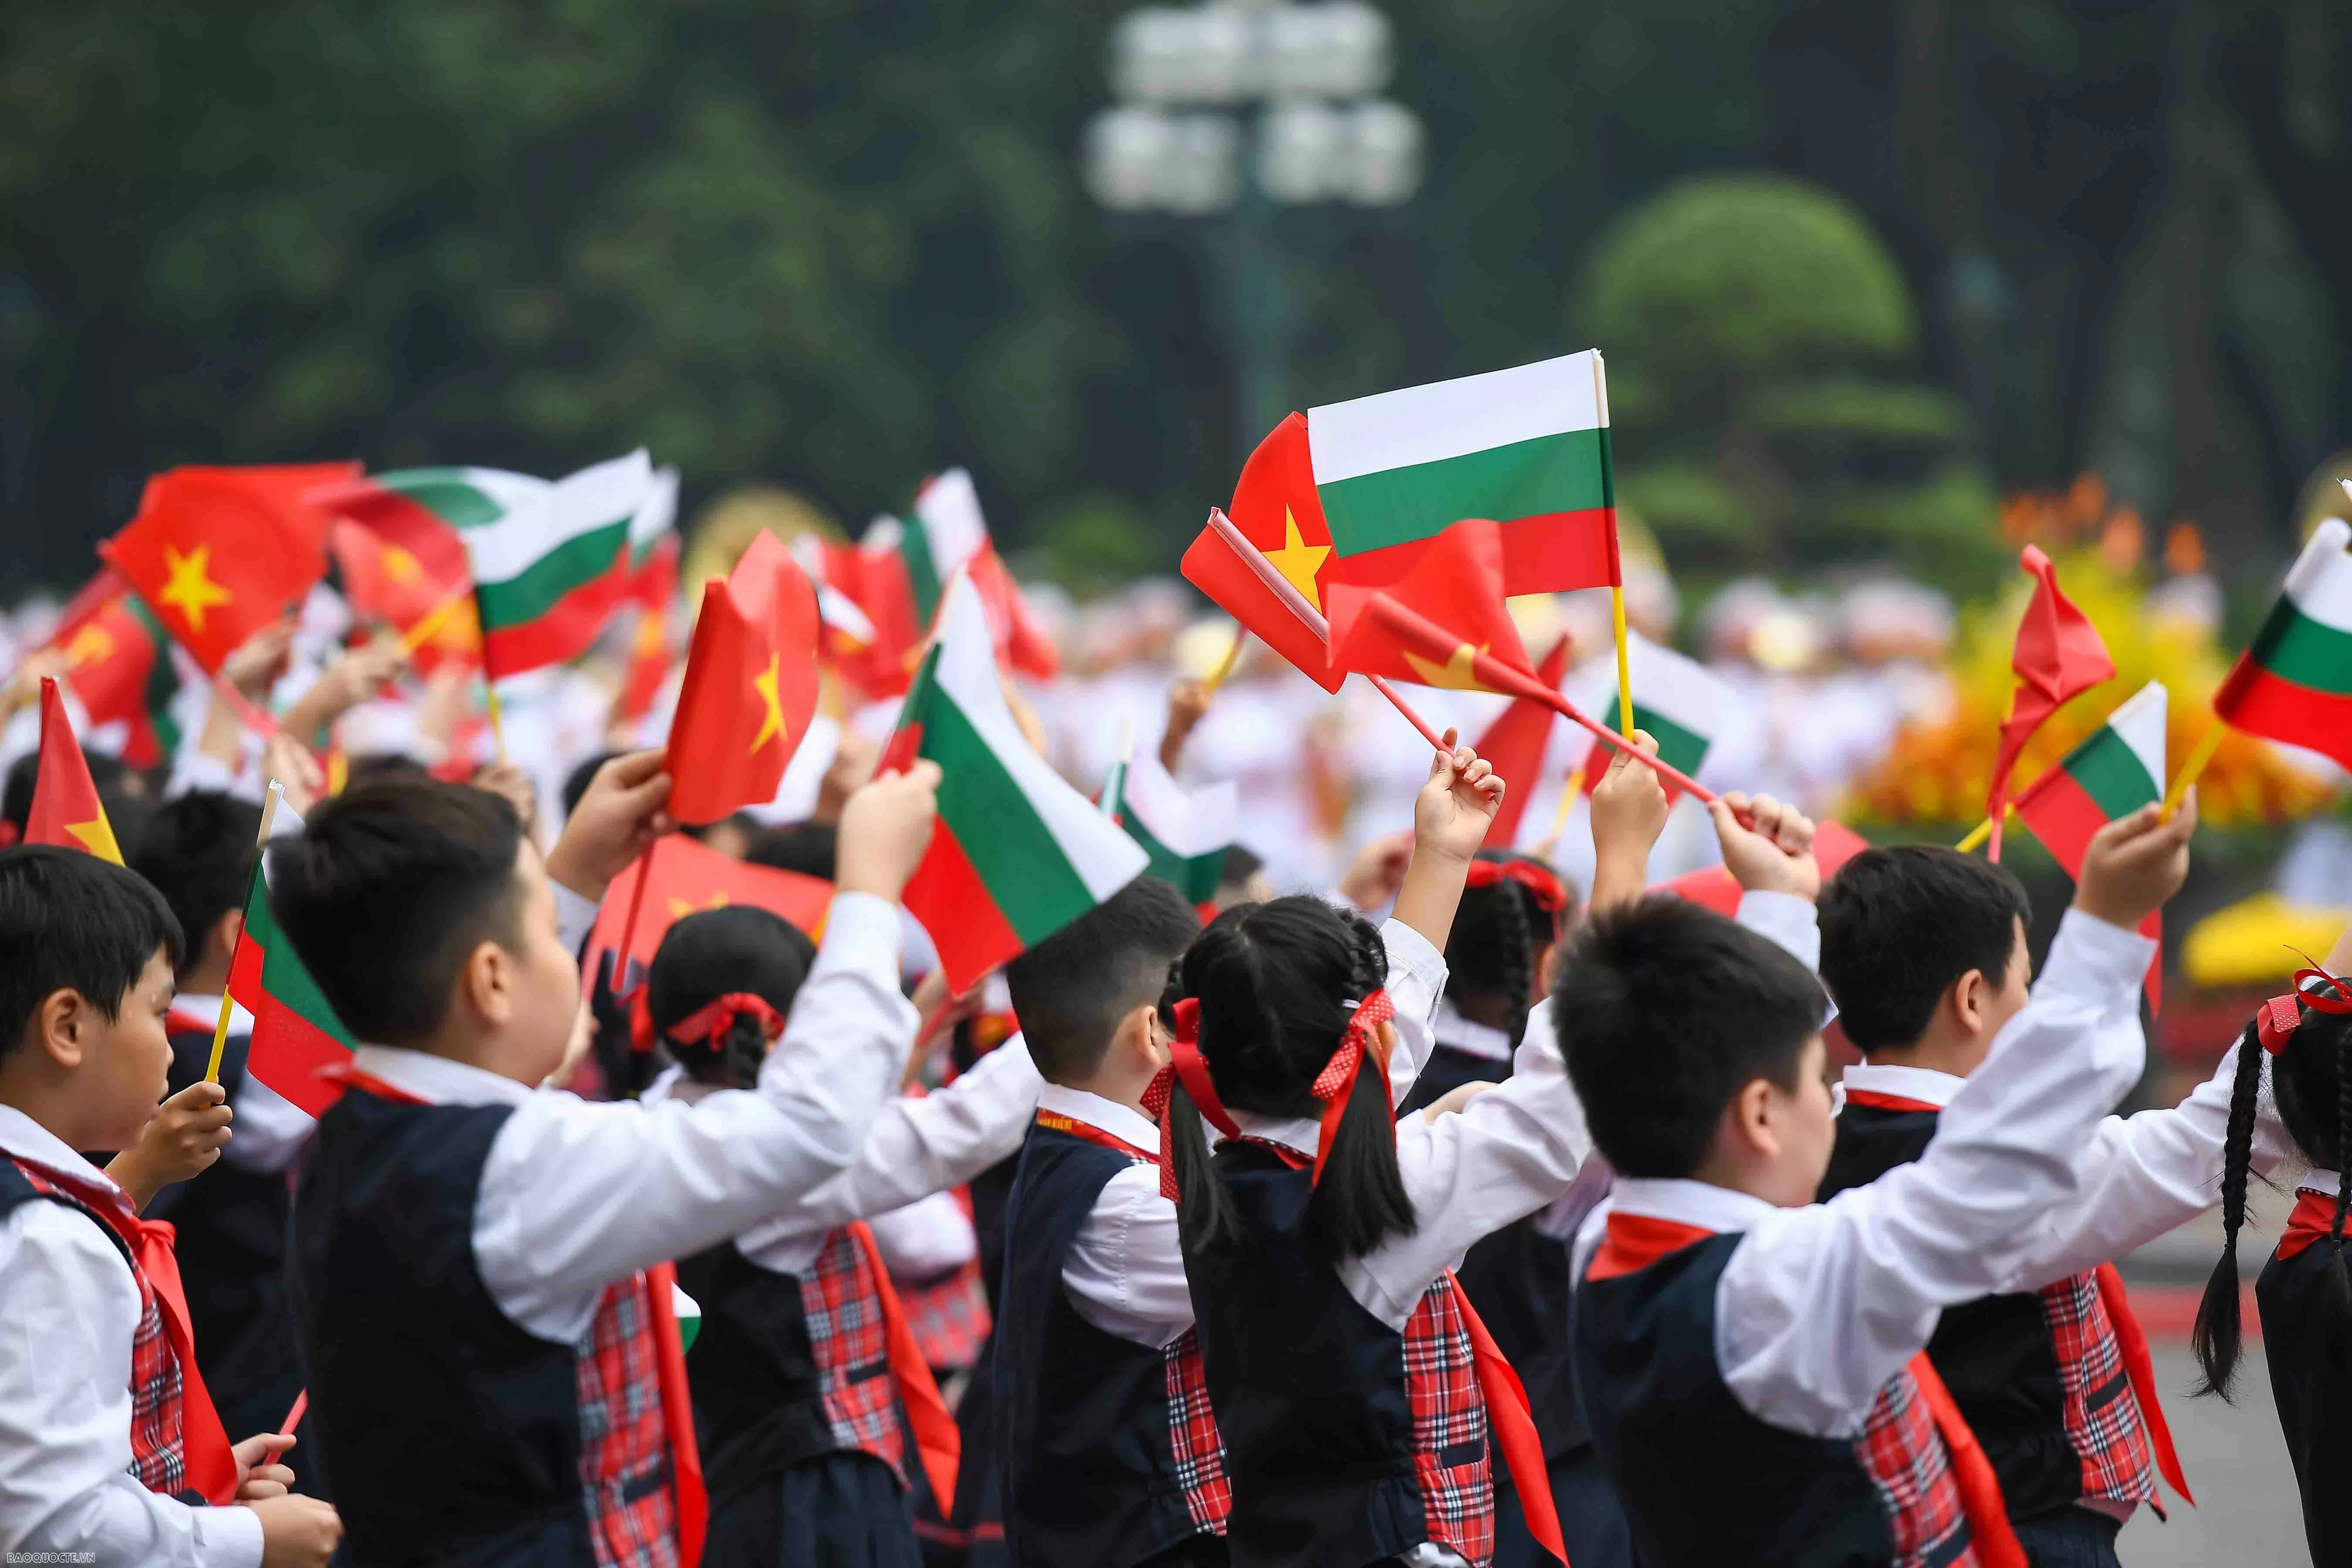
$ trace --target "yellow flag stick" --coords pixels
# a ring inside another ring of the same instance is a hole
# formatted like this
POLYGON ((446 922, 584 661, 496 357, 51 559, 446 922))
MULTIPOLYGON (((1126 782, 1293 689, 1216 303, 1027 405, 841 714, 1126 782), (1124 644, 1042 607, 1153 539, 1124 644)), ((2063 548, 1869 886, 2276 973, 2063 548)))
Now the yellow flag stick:
POLYGON ((431 640, 470 595, 471 589, 462 589, 446 596, 401 636, 404 652, 414 655, 426 643, 431 640))
POLYGON ((485 677, 487 715, 492 731, 497 763, 503 767, 508 763, 508 755, 503 735, 501 704, 495 682, 486 672, 485 677))
POLYGON ((1564 781, 1551 826, 1546 841, 1555 845, 1564 831, 1587 773, 1588 759, 1572 769, 1564 781))
MULTIPOLYGON (((1991 824, 1990 818, 1981 822, 1953 847, 1964 854, 1972 852, 1984 844, 1990 836, 1991 824)), ((2012 807, 2008 815, 2014 816, 2012 807)))
POLYGON ((1222 661, 1204 682, 1206 695, 1213 696, 1236 668, 1244 649, 1248 634, 1245 627, 1236 623, 1232 642, 1222 661))
POLYGON ((1635 723, 1631 695, 1626 616, 1623 590, 1621 584, 1612 584, 1613 630, 1619 688, 1620 733, 1630 739, 1634 732, 1635 723))
MULTIPOLYGON (((226 1035, 234 1005, 226 979, 205 1077, 205 1081, 217 1083, 226 1035)), ((268 786, 257 842, 257 860, 253 875, 257 879, 265 877, 260 857, 268 843, 274 816, 283 794, 283 785, 274 781, 268 786)), ((236 951, 241 948, 246 933, 241 921, 238 937, 230 955, 233 973, 236 951)))
POLYGON ((2211 722, 2201 739, 2172 782, 2163 804, 2162 816, 2168 820, 2179 805, 2187 791, 2197 780, 2213 758, 2223 737, 2226 726, 2217 719, 2211 722))

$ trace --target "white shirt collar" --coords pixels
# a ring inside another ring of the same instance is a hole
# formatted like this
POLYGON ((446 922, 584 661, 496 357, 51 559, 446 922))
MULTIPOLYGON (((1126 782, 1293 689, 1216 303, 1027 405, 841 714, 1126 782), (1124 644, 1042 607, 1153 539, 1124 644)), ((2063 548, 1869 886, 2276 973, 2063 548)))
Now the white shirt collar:
POLYGON ((1433 1023, 1433 1033, 1436 1043, 1483 1059, 1507 1061, 1513 1059, 1513 1047, 1507 1030, 1473 1021, 1460 1015, 1449 998, 1441 998, 1433 1023))
MULTIPOLYGON (((173 996, 173 1009, 205 1020, 210 1026, 216 1020, 222 997, 217 994, 178 993, 173 996)), ((231 1035, 251 1035, 254 1024, 253 1016, 241 1005, 232 1004, 229 1031, 231 1035)))
POLYGON ((476 1067, 426 1052, 373 1045, 361 1045, 354 1053, 352 1066, 358 1071, 427 1103, 466 1106, 524 1103, 538 1091, 530 1086, 476 1067))
POLYGON ((1778 1211, 1774 1205, 1760 1198, 1736 1190, 1690 1179, 1632 1178, 1618 1175, 1608 1199, 1611 1210, 1674 1221, 1718 1233, 1748 1231, 1778 1211))
POLYGON ((1320 1118, 1278 1117, 1229 1107, 1230 1113, 1236 1126, 1246 1135, 1282 1145, 1302 1154, 1314 1155, 1319 1151, 1320 1118))
POLYGON ((2338 1172, 2315 1167, 2303 1174, 2297 1181, 2298 1190, 2320 1193, 2329 1196, 2335 1196, 2340 1188, 2340 1176, 2338 1172))
MULTIPOLYGON (((1964 1078, 1936 1069, 1903 1065, 1874 1065, 1866 1063, 1845 1067, 1839 1088, 1847 1092, 1857 1090, 1890 1095, 1927 1103, 1940 1109, 1948 1105, 1966 1081, 1964 1078)), ((1837 1097, 1842 1106, 1845 1095, 1837 1097)))
POLYGON ((1036 1108, 1066 1116, 1109 1134, 1139 1149, 1156 1154, 1160 1147, 1159 1125, 1129 1106, 1086 1090, 1049 1082, 1042 1084, 1036 1108))
POLYGON ((17 1156, 101 1188, 113 1189, 115 1184, 100 1170, 44 1126, 13 1106, 0 1105, 0 1152, 17 1156))

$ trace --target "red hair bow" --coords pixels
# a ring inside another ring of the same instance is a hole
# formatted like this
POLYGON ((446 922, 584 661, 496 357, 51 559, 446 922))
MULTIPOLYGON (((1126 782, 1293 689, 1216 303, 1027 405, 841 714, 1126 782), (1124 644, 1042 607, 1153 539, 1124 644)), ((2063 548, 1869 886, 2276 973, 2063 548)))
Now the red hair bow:
POLYGON ((772 1037, 782 1028, 782 1019, 769 1002, 754 993, 726 993, 661 1032, 671 1042, 683 1045, 716 1041, 724 1036, 740 1017, 751 1017, 759 1023, 764 1035, 772 1037))
POLYGON ((1144 1092, 1141 1105, 1161 1126, 1159 1158, 1161 1194, 1173 1202, 1181 1195, 1172 1159, 1172 1142, 1166 1125, 1166 1112, 1175 1083, 1180 1080, 1199 1113, 1227 1138, 1240 1138, 1240 1130, 1222 1104, 1198 1047, 1199 1005, 1197 998, 1183 998, 1172 1009, 1174 1034, 1170 1063, 1157 1073, 1144 1092))
MULTIPOLYGON (((1324 1104, 1313 1176, 1319 1183, 1335 1133, 1358 1076, 1368 1058, 1375 1058, 1375 1068, 1380 1072, 1384 1101, 1388 1098, 1387 1053, 1380 1043, 1379 1026, 1394 1018, 1395 1007, 1385 989, 1378 990, 1357 1005, 1342 1040, 1310 1087, 1314 1097, 1324 1104)), ((1393 1114, 1387 1119, 1392 1132, 1393 1114)))
POLYGON ((1517 883, 1529 894, 1539 908, 1549 915, 1555 940, 1570 901, 1564 883, 1548 866, 1531 858, 1515 855, 1506 859, 1473 858, 1467 869, 1466 887, 1487 888, 1506 880, 1517 883))
POLYGON ((2352 985, 2321 968, 2301 953, 2308 966, 2294 972, 2295 991, 2266 1001, 2257 1013, 2258 1036, 2264 1051, 2276 1056, 2286 1048, 2299 1028, 2303 1015, 2299 1003, 2323 1013, 2338 1016, 2352 1015, 2352 985), (2328 989, 2303 989, 2306 982, 2320 982, 2328 989))

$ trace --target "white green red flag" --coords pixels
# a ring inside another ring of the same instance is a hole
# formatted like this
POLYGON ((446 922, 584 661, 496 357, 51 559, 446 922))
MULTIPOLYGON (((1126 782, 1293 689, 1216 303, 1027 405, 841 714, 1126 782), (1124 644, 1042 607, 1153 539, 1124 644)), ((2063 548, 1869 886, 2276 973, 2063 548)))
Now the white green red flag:
MULTIPOLYGON (((254 1016, 247 1070, 282 1097, 315 1117, 340 1097, 341 1084, 321 1076, 321 1069, 346 1064, 359 1042, 341 1022, 275 920, 268 894, 267 853, 265 849, 250 881, 242 926, 232 961, 227 992, 254 1016)), ((272 838, 301 831, 301 821, 281 799, 272 824, 272 838)))
MULTIPOLYGON (((1657 742, 1660 758, 1693 777, 1731 714, 1738 698, 1733 689, 1701 664, 1673 648, 1656 644, 1629 630, 1627 648, 1635 728, 1647 731, 1657 742)), ((1588 755, 1582 790, 1589 795, 1605 770, 1606 758, 1588 755)), ((1614 714, 1618 710, 1616 681, 1611 679, 1603 700, 1591 710, 1614 714)))
POLYGON ((2352 768, 2352 525, 2332 517, 2323 521, 2287 574, 2283 595, 2214 697, 2216 717, 2242 731, 2319 752, 2352 768))
MULTIPOLYGON (((2151 681, 2111 712, 2105 722, 2011 801, 2011 807, 2068 874, 2078 878, 2092 837, 2105 824, 2164 799, 2167 777, 2168 690, 2160 682, 2151 681)), ((2161 951, 2147 974, 2146 987, 2152 1005, 2160 1005, 2161 951)), ((2161 940, 2161 910, 2151 913, 2140 928, 2144 934, 2161 940)))
POLYGON ((632 563, 633 521, 653 492, 653 473, 647 455, 643 449, 581 471, 551 484, 537 504, 520 507, 493 519, 457 525, 471 566, 487 673, 494 679, 572 658, 588 649, 625 595, 632 563))
POLYGON ((882 766, 903 767, 920 756, 941 765, 938 818, 927 855, 904 893, 904 905, 931 935, 950 988, 961 994, 995 968, 1097 905, 1146 868, 1148 853, 1052 768, 1024 740, 1003 698, 987 619, 975 587, 962 578, 949 584, 937 629, 911 684, 882 766))
POLYGON ((961 572, 978 587, 999 664, 1043 680, 1058 674, 1058 655, 995 550, 969 470, 957 467, 924 481, 906 519, 877 517, 858 547, 858 560, 849 572, 827 572, 825 580, 855 577, 856 585, 842 583, 877 629, 881 673, 910 670, 926 637, 935 625, 946 586, 961 572))
POLYGON ((1231 782, 1219 782, 1192 792, 1182 788, 1154 755, 1129 756, 1115 763, 1100 792, 1101 812, 1121 826, 1149 857, 1146 872, 1172 885, 1196 908, 1212 904, 1222 877, 1238 807, 1237 789, 1231 782))

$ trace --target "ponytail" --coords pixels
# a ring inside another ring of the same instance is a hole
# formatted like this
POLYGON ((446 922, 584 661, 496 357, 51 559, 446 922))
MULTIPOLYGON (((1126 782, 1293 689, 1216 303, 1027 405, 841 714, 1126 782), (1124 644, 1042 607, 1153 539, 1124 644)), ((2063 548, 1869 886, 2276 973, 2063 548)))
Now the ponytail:
POLYGON ((1417 1229, 1417 1217, 1403 1185, 1396 1155, 1394 1114, 1390 1100, 1385 1063, 1368 1059, 1355 1074, 1335 1130, 1328 1136, 1319 1176, 1308 1202, 1308 1232, 1328 1261, 1338 1265, 1370 1253, 1391 1237, 1411 1235, 1417 1229))
POLYGON ((1178 1187, 1179 1243, 1186 1254, 1205 1251, 1239 1237, 1241 1223, 1231 1195, 1212 1158, 1199 1109, 1181 1082, 1173 1082, 1160 1127, 1178 1187))
POLYGON ((2329 1237, 2330 1252, 2326 1289, 2329 1346, 2339 1369, 2352 1363, 2352 1273, 2348 1273, 2344 1253, 2347 1207, 2352 1207, 2352 1160, 2346 1152, 2352 1148, 2352 1033, 2339 1034, 2336 1047, 2337 1104, 2334 1143, 2338 1179, 2329 1237))
MULTIPOLYGON (((2207 1283, 2192 1328, 2192 1346, 2202 1372, 2202 1384, 2192 1392, 2199 1395, 2218 1394, 2227 1402, 2242 1350, 2242 1305, 2236 1245, 2243 1223, 2259 1081, 2265 1052, 2252 1023, 2241 1037, 2225 1132, 2223 1170, 2221 1191, 2224 1234, 2223 1250, 2207 1283)), ((2345 1204, 2339 1193, 2337 1228, 2339 1236, 2345 1204)))
POLYGON ((646 1024, 693 1080, 720 1088, 748 1088, 756 1082, 766 1055, 814 960, 815 948, 807 936, 769 910, 744 904, 698 911, 672 924, 656 951, 641 996, 646 1024))

